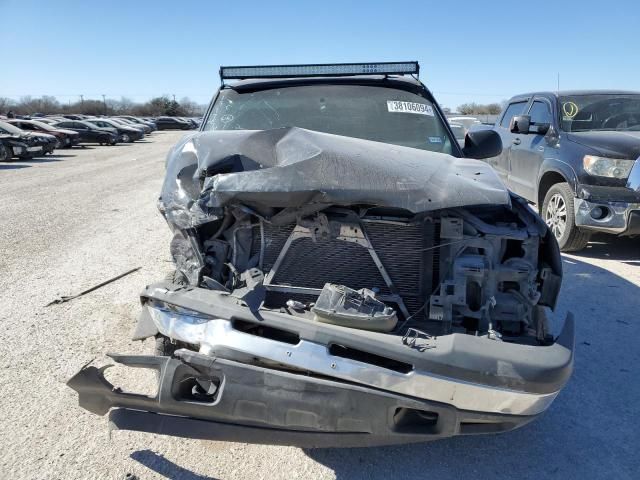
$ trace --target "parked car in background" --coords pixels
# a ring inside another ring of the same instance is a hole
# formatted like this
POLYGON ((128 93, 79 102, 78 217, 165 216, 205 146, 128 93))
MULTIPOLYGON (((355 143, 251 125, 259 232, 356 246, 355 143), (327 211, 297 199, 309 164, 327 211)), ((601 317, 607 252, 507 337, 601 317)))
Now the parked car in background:
POLYGON ((42 117, 37 119, 37 121, 51 125, 64 121, 70 120, 63 117, 59 117, 51 116, 49 117, 42 117))
POLYGON ((32 154, 29 150, 30 146, 26 141, 18 136, 0 131, 0 162, 6 162, 11 160, 12 158, 17 157, 23 159, 31 158, 32 154))
POLYGON ((469 131, 472 125, 478 125, 482 123, 478 119, 474 117, 464 116, 457 116, 455 117, 449 117, 448 120, 451 123, 455 123, 461 125, 465 128, 465 131, 469 131))
POLYGON ((28 120, 12 119, 7 122, 23 130, 43 133, 53 135, 57 141, 56 148, 69 148, 78 144, 80 140, 80 136, 76 131, 71 130, 56 128, 46 123, 35 120, 28 120))
POLYGON ((159 117, 155 120, 158 130, 167 130, 172 129, 183 130, 187 130, 193 128, 191 124, 188 122, 179 118, 175 117, 161 116, 163 117, 159 117))
POLYGON ((196 122, 193 118, 187 117, 176 117, 190 124, 190 128, 194 129, 199 127, 199 122, 196 122))
POLYGON ((619 91, 568 91, 564 92, 538 92, 519 95, 510 99, 494 128, 500 134, 504 147, 501 155, 487 160, 511 190, 538 206, 541 215, 557 239, 562 251, 575 251, 584 248, 593 232, 603 232, 625 236, 640 235, 640 115, 640 93, 619 91))
POLYGON ((453 133, 456 139, 462 148, 463 147, 464 147, 465 138, 466 134, 466 128, 462 125, 455 123, 451 123, 450 121, 450 126, 453 133))
POLYGON ((119 116, 115 118, 117 118, 124 119, 139 125, 145 125, 149 127, 151 132, 152 131, 156 131, 157 127, 154 122, 149 121, 141 119, 136 117, 130 116, 119 116))
POLYGON ((108 120, 118 125, 132 129, 140 133, 141 134, 140 138, 136 138, 136 140, 144 138, 145 133, 146 135, 145 129, 142 125, 138 125, 128 121, 121 119, 113 117, 109 117, 108 120))
MULTIPOLYGON (((0 122, 0 128, 6 132, 4 133, 10 133, 14 135, 18 135, 23 137, 32 139, 33 143, 32 147, 41 146, 43 154, 47 153, 51 154, 55 150, 58 140, 52 135, 45 133, 23 130, 9 123, 11 119, 4 122, 0 122)), ((36 152, 35 147, 31 152, 36 152)))
POLYGON ((87 115, 77 114, 64 114, 66 115, 61 115, 62 118, 70 119, 71 120, 82 120, 88 117, 87 115))
MULTIPOLYGON (((14 139, 27 145, 26 152, 22 153, 20 158, 31 158, 42 155, 50 151, 51 147, 50 146, 51 140, 43 135, 40 135, 25 131, 20 129, 15 126, 3 121, 0 121, 0 134, 9 135, 14 139)), ((51 137, 54 143, 55 143, 55 137, 51 137)))
POLYGON ((141 130, 130 127, 106 118, 90 118, 86 121, 100 128, 105 128, 109 129, 116 134, 119 142, 126 143, 130 143, 136 140, 142 139, 144 135, 141 130))
POLYGON ((55 127, 73 130, 79 134, 81 143, 96 143, 100 145, 112 145, 116 144, 118 140, 117 133, 107 129, 102 128, 88 121, 76 120, 66 120, 54 124, 55 127))
POLYGON ((123 124, 127 126, 141 130, 145 134, 151 133, 151 127, 143 123, 136 122, 125 118, 117 117, 110 117, 110 119, 123 124))

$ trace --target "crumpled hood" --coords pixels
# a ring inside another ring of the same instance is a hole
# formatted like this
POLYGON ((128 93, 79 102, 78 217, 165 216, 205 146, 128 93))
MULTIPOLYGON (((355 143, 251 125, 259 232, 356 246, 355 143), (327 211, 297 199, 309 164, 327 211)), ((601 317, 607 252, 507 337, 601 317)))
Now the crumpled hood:
POLYGON ((181 229, 194 227, 221 217, 225 206, 234 205, 265 209, 299 208, 311 205, 351 205, 360 204, 400 208, 415 213, 475 205, 510 205, 510 198, 507 189, 489 165, 480 161, 454 157, 444 154, 291 127, 264 131, 239 130, 202 132, 185 137, 168 155, 167 170, 159 204, 169 223, 181 229))

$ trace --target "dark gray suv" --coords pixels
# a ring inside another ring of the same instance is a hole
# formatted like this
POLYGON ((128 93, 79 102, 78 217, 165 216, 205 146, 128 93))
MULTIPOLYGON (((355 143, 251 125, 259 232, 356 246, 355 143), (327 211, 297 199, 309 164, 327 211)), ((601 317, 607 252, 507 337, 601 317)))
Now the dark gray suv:
POLYGON ((640 115, 640 93, 615 91, 570 91, 557 93, 543 92, 520 95, 510 99, 494 128, 500 134, 504 147, 500 155, 488 160, 511 190, 538 205, 541 214, 555 235, 563 251, 575 251, 585 247, 592 233, 597 231, 620 235, 640 235, 640 115))

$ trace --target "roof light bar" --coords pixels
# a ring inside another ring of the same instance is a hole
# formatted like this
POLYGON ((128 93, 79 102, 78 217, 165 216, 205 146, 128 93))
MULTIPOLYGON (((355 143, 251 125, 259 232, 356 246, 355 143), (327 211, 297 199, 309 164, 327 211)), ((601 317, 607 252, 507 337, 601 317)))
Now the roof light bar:
POLYGON ((318 64, 281 65, 263 66, 220 66, 220 77, 222 82, 227 79, 272 78, 307 77, 370 75, 396 75, 419 74, 419 65, 417 61, 409 62, 388 62, 364 63, 318 64))

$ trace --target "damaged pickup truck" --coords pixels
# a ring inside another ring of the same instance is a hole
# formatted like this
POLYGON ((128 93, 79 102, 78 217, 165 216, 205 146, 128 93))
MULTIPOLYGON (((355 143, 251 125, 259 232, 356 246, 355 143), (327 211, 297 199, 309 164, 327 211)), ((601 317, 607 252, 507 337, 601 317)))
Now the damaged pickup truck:
POLYGON ((560 254, 554 235, 523 199, 509 193, 489 165, 476 159, 498 155, 502 146, 495 131, 470 132, 460 148, 433 96, 417 78, 417 62, 397 63, 221 68, 222 86, 209 107, 200 131, 183 138, 169 153, 159 207, 174 234, 170 249, 176 268, 170 279, 145 287, 135 339, 156 339, 157 356, 110 355, 114 361, 128 367, 154 369, 158 374, 158 393, 152 396, 126 392, 106 381, 103 367, 86 366, 69 381, 82 407, 98 415, 108 414, 112 427, 193 438, 314 447, 365 446, 418 442, 456 435, 503 432, 524 425, 546 410, 569 379, 573 364, 574 322, 569 314, 561 328, 551 328, 546 312, 555 307, 562 277, 560 254))

